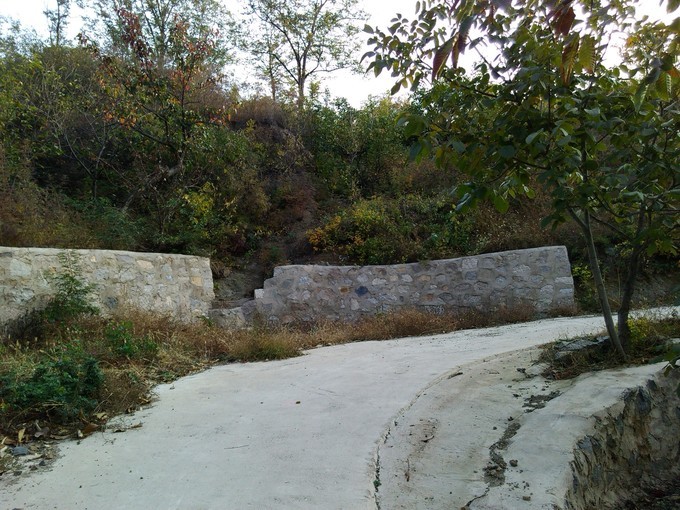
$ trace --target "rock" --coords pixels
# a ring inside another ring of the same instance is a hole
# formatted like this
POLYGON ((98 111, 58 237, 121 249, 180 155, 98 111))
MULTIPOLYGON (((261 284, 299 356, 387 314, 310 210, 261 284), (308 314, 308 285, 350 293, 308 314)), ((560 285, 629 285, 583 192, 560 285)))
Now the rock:
POLYGON ((241 306, 236 308, 228 309, 213 309, 209 311, 208 315, 211 321, 213 321, 219 327, 227 329, 242 329, 246 327, 246 320, 241 306))
POLYGON ((23 446, 18 446, 14 448, 13 448, 11 452, 14 456, 25 456, 29 454, 30 453, 28 448, 23 446))
POLYGON ((581 338, 570 341, 558 343, 555 359, 560 359, 570 354, 578 351, 600 347, 605 343, 609 341, 609 336, 600 336, 595 338, 581 338))

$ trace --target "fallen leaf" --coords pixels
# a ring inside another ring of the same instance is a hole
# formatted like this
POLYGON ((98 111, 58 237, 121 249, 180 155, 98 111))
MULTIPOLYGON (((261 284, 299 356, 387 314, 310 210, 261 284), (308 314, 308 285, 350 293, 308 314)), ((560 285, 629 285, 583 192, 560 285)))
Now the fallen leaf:
POLYGON ((144 425, 142 424, 144 423, 140 422, 136 424, 129 427, 131 429, 135 429, 140 428, 144 425))
POLYGON ((42 428, 37 420, 34 423, 36 431, 34 434, 34 438, 45 438, 49 437, 50 433, 50 429, 47 427, 42 428))
POLYGON ((91 435, 94 432, 99 429, 99 425, 92 423, 87 423, 85 427, 82 430, 82 434, 85 436, 91 435))
POLYGON ((17 440, 18 444, 21 444, 23 441, 25 433, 25 428, 23 428, 19 430, 17 434, 17 440))
POLYGON ((50 435, 50 429, 46 427, 37 431, 34 435, 35 438, 48 438, 50 435))
POLYGON ((97 413, 94 415, 97 420, 104 421, 107 419, 108 419, 108 414, 104 412, 99 412, 101 413, 97 413))

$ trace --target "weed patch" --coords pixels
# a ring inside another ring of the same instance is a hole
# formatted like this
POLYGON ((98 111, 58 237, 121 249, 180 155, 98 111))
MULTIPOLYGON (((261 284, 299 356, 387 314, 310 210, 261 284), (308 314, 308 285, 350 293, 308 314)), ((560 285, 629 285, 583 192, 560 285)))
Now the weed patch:
MULTIPOLYGON (((680 335, 680 316, 675 315, 663 318, 644 316, 630 319, 631 337, 631 343, 628 364, 633 365, 671 361, 678 358, 680 346, 672 341, 680 335)), ((556 379, 565 379, 572 378, 587 372, 614 368, 622 366, 623 362, 613 353, 608 341, 599 342, 594 338, 583 338, 585 347, 572 351, 565 351, 560 346, 560 342, 547 346, 542 353, 540 361, 549 365, 543 376, 556 379)))
POLYGON ((96 359, 89 357, 64 356, 58 359, 43 360, 39 362, 30 376, 26 377, 12 371, 0 375, 0 419, 9 425, 18 420, 27 420, 39 418, 49 421, 69 422, 77 419, 80 415, 91 413, 97 406, 99 393, 103 380, 103 376, 96 359))

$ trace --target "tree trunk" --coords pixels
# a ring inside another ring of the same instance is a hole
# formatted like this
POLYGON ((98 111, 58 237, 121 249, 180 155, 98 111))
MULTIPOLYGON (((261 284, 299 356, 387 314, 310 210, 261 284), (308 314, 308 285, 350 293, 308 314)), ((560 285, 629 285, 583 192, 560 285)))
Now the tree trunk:
POLYGON ((635 284, 640 268, 641 259, 643 251, 643 247, 639 246, 634 249, 627 264, 628 269, 623 289, 622 301, 618 313, 618 330, 620 341, 626 351, 630 345, 630 337, 631 333, 628 321, 630 309, 635 288, 635 284))
MULTIPOLYGON (((618 312, 618 327, 619 337, 622 345, 626 350, 630 347, 631 334, 628 322, 629 314, 633 296, 635 289, 635 285, 640 269, 642 257, 646 249, 647 243, 634 243, 634 248, 628 261, 627 265, 627 273, 624 285, 621 305, 618 312)), ((645 227, 646 211, 646 207, 643 202, 639 209, 637 231, 634 237, 638 239, 645 227)))
POLYGON ((298 112, 302 112, 304 108, 305 99, 305 95, 304 90, 305 85, 304 81, 300 79, 300 81, 298 81, 298 95, 297 100, 298 112))
POLYGON ((587 247, 589 263, 597 291, 600 304, 603 316, 612 347, 616 350, 623 360, 627 360, 627 355, 620 341, 616 327, 613 318, 601 271, 593 237, 590 218, 590 214, 586 211, 582 220, 574 211, 570 210, 571 216, 577 221, 583 232, 587 247))

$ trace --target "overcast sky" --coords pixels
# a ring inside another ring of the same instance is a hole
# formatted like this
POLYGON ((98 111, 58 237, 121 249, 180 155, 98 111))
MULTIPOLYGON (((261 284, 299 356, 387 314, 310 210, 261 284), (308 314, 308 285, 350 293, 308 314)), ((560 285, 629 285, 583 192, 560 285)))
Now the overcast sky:
MULTIPOLYGON (((371 73, 367 78, 346 73, 336 73, 324 80, 322 87, 328 87, 333 95, 348 98, 354 106, 358 106, 370 95, 383 95, 391 86, 393 80, 388 76, 382 76, 376 80, 371 73)), ((43 11, 47 8, 53 8, 57 0, 0 0, 0 16, 10 17, 20 20, 25 27, 32 27, 42 36, 47 36, 47 24, 43 11)), ((378 26, 385 28, 396 13, 400 13, 409 18, 413 17, 416 0, 360 0, 360 4, 370 17, 368 23, 373 26, 378 26)), ((659 6, 659 0, 640 0, 641 10, 655 19, 659 19, 667 16, 664 9, 659 6)), ((223 0, 229 9, 235 12, 239 12, 242 2, 231 0, 223 0)), ((70 36, 74 37, 80 27, 76 18, 71 21, 70 36)), ((74 16, 79 15, 75 6, 71 11, 74 16)), ((678 15, 677 11, 672 15, 673 19, 678 15)), ((366 40, 366 34, 359 34, 366 40)))

